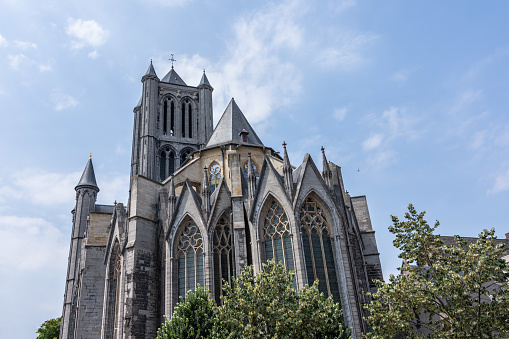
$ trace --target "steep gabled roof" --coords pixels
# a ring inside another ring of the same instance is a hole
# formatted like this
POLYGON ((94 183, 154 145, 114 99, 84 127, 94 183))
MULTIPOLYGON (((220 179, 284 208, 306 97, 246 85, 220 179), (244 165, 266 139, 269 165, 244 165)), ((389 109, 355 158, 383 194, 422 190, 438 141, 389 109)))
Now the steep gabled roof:
POLYGON ((204 71, 199 85, 200 86, 202 85, 211 86, 207 77, 205 73, 205 69, 204 71))
POLYGON ((230 102, 218 123, 206 145, 206 147, 232 142, 239 143, 241 139, 240 134, 244 129, 247 133, 247 143, 252 144, 263 145, 253 129, 240 109, 232 98, 230 102))
POLYGON ((161 81, 162 82, 164 82, 174 84, 187 86, 186 84, 172 67, 170 71, 165 75, 161 81))
POLYGON ((148 68, 146 73, 145 76, 153 76, 157 77, 157 75, 153 66, 152 61, 153 60, 151 60, 149 68, 148 68))
POLYGON ((97 185, 93 166, 92 162, 91 157, 90 157, 85 168, 80 180, 76 187, 76 189, 81 186, 90 186, 95 187, 98 191, 99 189, 97 185))

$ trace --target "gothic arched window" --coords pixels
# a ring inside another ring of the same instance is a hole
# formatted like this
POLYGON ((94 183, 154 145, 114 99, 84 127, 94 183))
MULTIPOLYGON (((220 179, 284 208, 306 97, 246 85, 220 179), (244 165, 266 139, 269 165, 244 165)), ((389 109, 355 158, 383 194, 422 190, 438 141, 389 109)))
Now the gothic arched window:
POLYGON ((169 157, 169 161, 168 159, 169 165, 169 169, 168 176, 172 174, 175 170, 175 156, 173 152, 170 152, 169 157))
MULTIPOLYGON (((243 174, 246 179, 247 179, 248 166, 248 162, 247 161, 244 165, 243 170, 243 174)), ((259 178, 259 174, 256 166, 253 161, 253 168, 255 175, 256 178, 259 178)))
POLYGON ((214 288, 216 301, 219 305, 222 292, 222 287, 223 281, 230 284, 233 276, 234 268, 232 244, 232 233, 230 224, 224 214, 219 220, 214 230, 213 243, 214 276, 214 288))
POLYGON ((175 131, 175 105, 173 101, 171 101, 170 108, 170 135, 173 136, 175 131))
POLYGON ((186 127, 185 121, 186 119, 185 109, 186 107, 185 103, 183 101, 181 108, 181 125, 182 137, 185 137, 186 127))
POLYGON ((177 250, 178 266, 177 273, 178 291, 178 295, 184 297, 188 290, 194 290, 198 284, 204 287, 204 260, 203 241, 198 226, 191 219, 184 227, 179 237, 177 250))
POLYGON ((209 174, 210 188, 211 194, 215 190, 219 183, 221 178, 221 168, 218 164, 214 162, 214 163, 210 165, 209 170, 209 174))
POLYGON ((332 248, 332 232, 330 224, 325 213, 319 204, 311 197, 307 197, 303 203, 300 210, 301 226, 303 246, 309 286, 318 278, 319 282, 318 288, 320 292, 323 292, 326 297, 332 295, 335 301, 339 302, 339 292, 333 253, 332 248))
POLYGON ((281 205, 280 205, 273 197, 268 206, 268 210, 263 222, 263 234, 262 238, 265 244, 265 254, 266 260, 275 259, 276 262, 282 262, 287 270, 294 270, 294 263, 292 245, 290 234, 289 221, 281 205))
POLYGON ((167 177, 166 174, 167 173, 166 168, 166 152, 163 150, 160 155, 160 180, 162 181, 167 177))
POLYGON ((192 120, 192 106, 190 102, 188 105, 188 137, 191 138, 193 137, 192 128, 193 127, 192 120))
POLYGON ((180 157, 180 166, 182 166, 193 151, 192 149, 186 149, 182 151, 180 157))
POLYGON ((166 135, 167 133, 167 118, 168 114, 167 109, 168 107, 166 99, 164 102, 163 123, 163 134, 166 135))

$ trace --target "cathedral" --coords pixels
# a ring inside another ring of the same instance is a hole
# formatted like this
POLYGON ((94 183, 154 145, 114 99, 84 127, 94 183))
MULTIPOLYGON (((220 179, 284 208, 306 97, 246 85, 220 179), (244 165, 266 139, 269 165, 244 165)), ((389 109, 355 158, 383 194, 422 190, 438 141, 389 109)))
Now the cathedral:
POLYGON ((377 290, 372 279, 382 279, 381 264, 365 196, 352 196, 345 190, 340 166, 327 161, 323 146, 321 171, 308 153, 297 167, 291 163, 284 142, 282 155, 262 142, 232 97, 215 129, 213 125, 212 87, 204 71, 199 86, 188 86, 173 68, 160 80, 151 63, 142 79, 143 93, 134 110, 134 119, 129 197, 125 204, 103 205, 96 203, 99 192, 91 157, 77 185, 65 292, 60 333, 60 339, 104 338, 154 338, 166 315, 169 319, 180 298, 199 284, 208 288, 216 302, 221 304, 222 284, 239 275, 245 265, 253 265, 256 273, 267 260, 274 259, 295 273, 294 285, 298 289, 317 280, 320 292, 333 297, 343 308, 345 324, 352 329, 352 338, 359 338, 369 330, 362 305, 370 301, 364 292, 377 290))

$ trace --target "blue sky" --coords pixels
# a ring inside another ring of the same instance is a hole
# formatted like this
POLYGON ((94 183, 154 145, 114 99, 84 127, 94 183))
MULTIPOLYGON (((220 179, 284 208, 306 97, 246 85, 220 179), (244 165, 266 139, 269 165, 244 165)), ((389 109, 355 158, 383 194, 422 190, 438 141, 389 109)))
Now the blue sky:
POLYGON ((170 69, 170 53, 176 55, 175 69, 188 84, 197 86, 204 68, 214 89, 214 116, 216 122, 233 96, 265 144, 279 151, 286 140, 292 164, 298 165, 308 152, 321 168, 320 147, 324 145, 328 159, 342 167, 346 189, 353 195, 366 195, 386 277, 400 264, 388 228, 391 214, 402 216, 409 202, 428 213, 428 221, 440 220, 439 234, 475 236, 484 228, 495 227, 500 238, 509 230, 505 215, 509 205, 509 94, 509 27, 507 2, 441 1, 286 1, 282 2, 189 0, 59 1, 0 0, 0 160, 0 337, 33 338, 42 321, 61 315, 75 187, 91 151, 100 190, 97 203, 127 201, 133 110, 141 94, 141 78, 152 59, 160 79, 170 69))

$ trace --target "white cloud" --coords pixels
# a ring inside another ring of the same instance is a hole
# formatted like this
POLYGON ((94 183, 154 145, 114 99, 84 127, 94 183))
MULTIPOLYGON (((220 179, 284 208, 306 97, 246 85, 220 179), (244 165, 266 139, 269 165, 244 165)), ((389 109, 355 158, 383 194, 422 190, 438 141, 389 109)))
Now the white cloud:
POLYGON ((353 69, 364 61, 364 58, 360 52, 363 47, 369 42, 377 38, 375 35, 365 34, 349 35, 351 34, 342 34, 338 39, 338 44, 339 46, 327 48, 318 53, 316 60, 318 63, 325 67, 339 67, 348 70, 353 69))
POLYGON ((477 150, 481 149, 484 145, 486 140, 486 131, 482 130, 484 131, 479 131, 475 132, 471 139, 471 141, 469 147, 473 150, 477 150))
POLYGON ((488 190, 487 194, 493 194, 508 190, 509 190, 509 170, 508 170, 504 173, 500 174, 495 178, 495 182, 492 188, 488 190))
POLYGON ((364 150, 369 150, 377 148, 381 145, 384 138, 383 134, 377 133, 375 134, 374 134, 363 142, 362 145, 364 150))
POLYGON ((85 20, 69 18, 68 23, 66 30, 67 35, 72 38, 72 48, 76 49, 80 49, 87 46, 91 47, 96 48, 104 44, 108 40, 109 36, 109 31, 103 28, 100 24, 93 20, 85 20))
MULTIPOLYGON (((223 112, 232 96, 252 124, 261 124, 275 110, 281 107, 289 106, 301 89, 301 75, 298 67, 281 54, 290 51, 294 51, 303 46, 304 32, 299 23, 299 19, 307 9, 307 5, 298 1, 287 1, 280 4, 272 4, 262 9, 239 18, 234 24, 233 29, 234 37, 227 46, 227 51, 224 58, 214 63, 198 55, 177 57, 178 61, 175 65, 175 69, 188 84, 198 84, 204 67, 213 71, 206 74, 214 89, 214 109, 216 121, 223 112)), ((166 56, 156 59, 156 67, 164 70, 157 74, 162 78, 169 70, 171 65, 166 56)))
POLYGON ((37 47, 38 46, 34 43, 33 43, 26 41, 22 41, 16 40, 12 42, 16 48, 24 50, 32 49, 36 49, 37 47))
POLYGON ((60 268, 65 264, 68 247, 68 239, 51 223, 41 218, 36 218, 13 216, 0 216, 0 271, 3 275, 7 273, 11 274, 15 272, 24 271, 36 271, 41 269, 56 268, 60 268))
POLYGON ((48 64, 49 65, 45 65, 41 64, 39 66, 39 70, 40 72, 44 72, 51 71, 52 70, 52 66, 48 64))
POLYGON ((354 0, 340 0, 338 1, 333 1, 329 3, 329 7, 337 14, 341 13, 347 10, 356 6, 358 1, 354 0))
POLYGON ((392 163, 396 162, 397 154, 397 152, 393 150, 389 150, 385 151, 381 151, 376 153, 369 159, 369 163, 379 168, 384 167, 392 163))
POLYGON ((54 109, 58 111, 74 107, 79 103, 75 98, 65 93, 59 89, 54 89, 51 93, 51 100, 54 105, 54 109))
POLYGON ((16 55, 8 55, 9 65, 13 70, 19 70, 21 64, 24 63, 32 63, 32 60, 23 54, 20 54, 16 55))
POLYGON ((334 118, 339 121, 343 121, 345 119, 347 112, 347 108, 345 107, 341 107, 343 108, 338 108, 334 110, 333 115, 334 118))
POLYGON ((0 36, 0 47, 3 47, 8 46, 8 43, 6 39, 1 35, 0 36))
POLYGON ((94 51, 88 53, 88 57, 92 59, 96 59, 101 55, 96 51, 98 50, 94 50, 94 51))
POLYGON ((463 113, 475 102, 482 98, 483 92, 482 90, 473 90, 469 89, 461 93, 453 102, 449 111, 449 114, 463 113))

